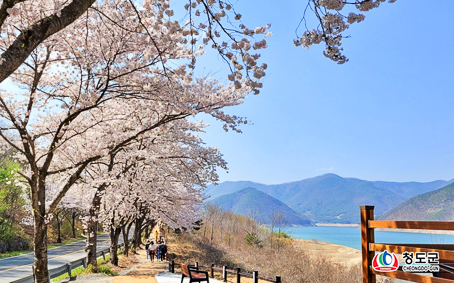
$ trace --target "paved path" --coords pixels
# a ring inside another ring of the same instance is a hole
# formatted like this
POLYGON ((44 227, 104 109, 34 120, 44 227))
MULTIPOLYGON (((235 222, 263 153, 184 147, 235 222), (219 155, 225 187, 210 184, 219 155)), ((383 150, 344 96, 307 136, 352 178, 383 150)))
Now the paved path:
MULTIPOLYGON (((155 276, 157 283, 181 283, 181 274, 175 273, 171 273, 165 272, 167 273, 162 273, 158 274, 155 276)), ((222 282, 212 278, 210 278, 209 281, 211 283, 222 283, 222 282)), ((189 278, 185 278, 182 283, 189 282, 189 278)))
MULTIPOLYGON (((0 260, 0 282, 11 282, 28 276, 32 274, 32 265, 34 258, 34 254, 32 253, 1 259, 0 260)), ((69 262, 77 260, 85 257, 85 240, 81 240, 73 243, 54 248, 48 250, 49 265, 49 269, 57 268, 69 262)), ((103 234, 97 236, 98 251, 108 248, 110 244, 108 234, 103 234)), ((119 243, 123 242, 122 236, 119 243)))
MULTIPOLYGON (((156 261, 152 263, 148 260, 147 262, 137 267, 127 274, 123 276, 118 276, 113 279, 112 283, 181 283, 181 273, 174 273, 164 272, 167 264, 166 262, 158 262, 156 261)), ((140 258, 143 260, 146 260, 146 255, 144 250, 140 250, 138 253, 140 258)), ((223 282, 213 279, 209 278, 210 283, 221 283, 223 282)), ((183 282, 189 282, 189 278, 185 278, 183 282)))

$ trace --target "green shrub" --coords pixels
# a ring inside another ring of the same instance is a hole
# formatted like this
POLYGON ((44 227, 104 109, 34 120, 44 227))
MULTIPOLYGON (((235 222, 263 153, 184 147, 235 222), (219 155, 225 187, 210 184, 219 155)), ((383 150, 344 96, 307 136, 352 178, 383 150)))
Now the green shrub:
POLYGON ((272 233, 274 237, 278 238, 282 238, 289 239, 292 237, 290 235, 283 231, 279 231, 281 232, 274 232, 272 233))
POLYGON ((248 233, 246 236, 246 243, 249 245, 256 245, 260 247, 261 247, 261 242, 262 242, 255 233, 248 233))
POLYGON ((110 276, 117 276, 118 274, 118 273, 113 271, 108 267, 104 265, 100 265, 98 268, 98 273, 102 273, 110 276))

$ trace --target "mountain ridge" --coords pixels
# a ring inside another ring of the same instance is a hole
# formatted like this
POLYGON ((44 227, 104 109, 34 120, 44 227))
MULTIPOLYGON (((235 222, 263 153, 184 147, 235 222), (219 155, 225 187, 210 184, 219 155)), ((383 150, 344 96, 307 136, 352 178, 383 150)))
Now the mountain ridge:
POLYGON ((444 187, 433 191, 418 195, 408 199, 380 216, 379 220, 412 221, 454 221, 454 182, 444 187))
POLYGON ((329 173, 311 178, 281 184, 267 185, 255 182, 245 181, 240 181, 236 182, 230 181, 219 184, 217 187, 211 185, 207 187, 205 194, 210 195, 214 198, 240 190, 246 187, 252 187, 269 195, 288 205, 292 209, 300 215, 310 217, 314 222, 329 223, 359 223, 359 205, 365 204, 376 206, 376 214, 380 215, 399 204, 409 197, 437 189, 446 185, 449 181, 439 180, 425 183, 417 182, 402 182, 368 181, 355 178, 344 178, 333 173, 329 173))

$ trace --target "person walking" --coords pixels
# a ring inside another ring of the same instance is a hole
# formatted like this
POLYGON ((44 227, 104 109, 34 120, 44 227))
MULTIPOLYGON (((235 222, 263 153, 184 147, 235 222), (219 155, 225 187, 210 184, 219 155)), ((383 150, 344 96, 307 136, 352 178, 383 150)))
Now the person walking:
POLYGON ((159 235, 158 230, 155 230, 155 234, 156 242, 158 242, 158 237, 159 235))
POLYGON ((147 243, 145 244, 145 248, 147 256, 147 260, 149 260, 149 252, 150 240, 147 240, 147 243))
POLYGON ((151 262, 155 261, 154 260, 154 258, 156 247, 156 246, 152 240, 151 243, 147 251, 147 253, 149 256, 151 262))
POLYGON ((163 229, 161 228, 159 228, 159 241, 161 241, 162 243, 163 237, 163 229))
POLYGON ((161 261, 165 261, 167 258, 167 247, 164 241, 161 246, 161 261))
POLYGON ((159 241, 158 244, 155 251, 156 251, 156 259, 158 262, 161 258, 161 245, 159 241))

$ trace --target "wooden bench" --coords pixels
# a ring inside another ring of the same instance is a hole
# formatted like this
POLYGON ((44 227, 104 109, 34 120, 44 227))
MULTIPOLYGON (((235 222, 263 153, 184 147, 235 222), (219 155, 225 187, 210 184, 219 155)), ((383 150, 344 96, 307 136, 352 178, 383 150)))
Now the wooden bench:
POLYGON ((209 279, 208 272, 204 271, 199 271, 196 267, 192 266, 189 266, 185 264, 181 263, 180 266, 181 266, 182 276, 181 283, 183 283, 183 278, 188 277, 190 281, 188 282, 201 282, 205 281, 209 283, 209 279))

